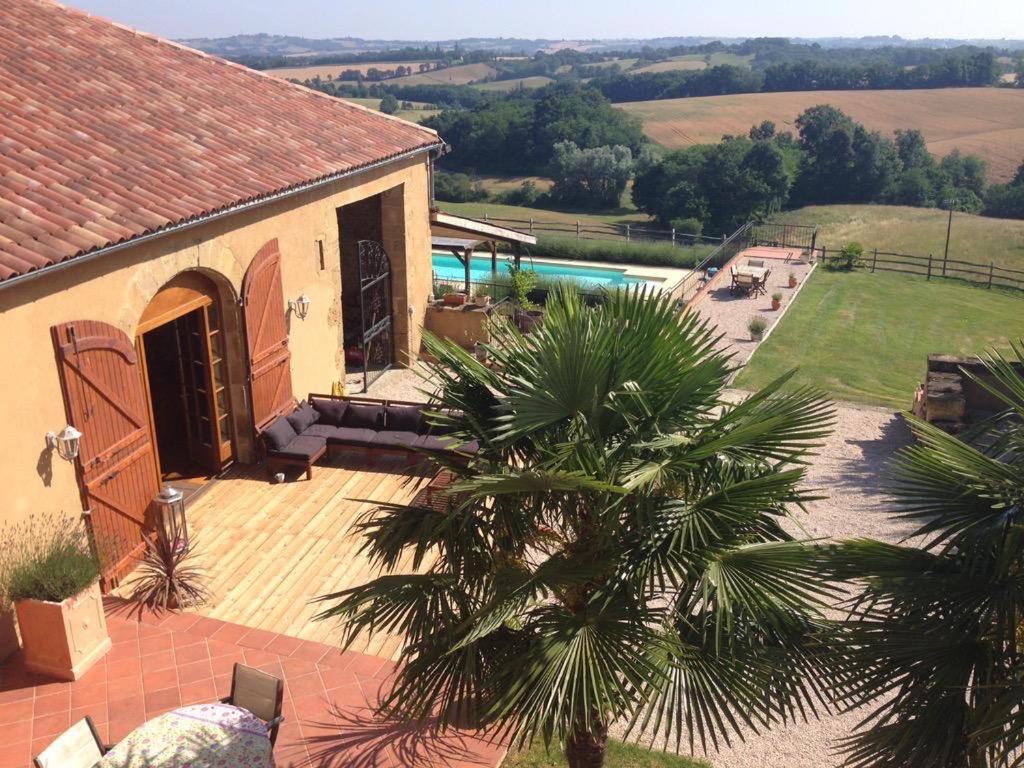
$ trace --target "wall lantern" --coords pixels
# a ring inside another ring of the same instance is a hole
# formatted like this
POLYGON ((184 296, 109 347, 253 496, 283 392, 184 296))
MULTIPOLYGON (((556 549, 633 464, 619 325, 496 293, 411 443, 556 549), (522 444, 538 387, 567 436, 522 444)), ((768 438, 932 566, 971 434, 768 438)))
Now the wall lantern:
POLYGON ((159 513, 159 519, 163 532, 175 550, 187 549, 189 545, 188 527, 185 511, 184 495, 181 490, 169 485, 164 485, 155 498, 159 513))
POLYGON ((67 461, 72 462, 78 457, 82 433, 71 425, 67 425, 60 433, 48 432, 46 435, 47 445, 52 449, 56 449, 60 457, 67 461))
POLYGON ((295 314, 300 319, 305 319, 308 313, 311 301, 308 295, 302 294, 295 300, 289 300, 288 306, 289 310, 295 314))

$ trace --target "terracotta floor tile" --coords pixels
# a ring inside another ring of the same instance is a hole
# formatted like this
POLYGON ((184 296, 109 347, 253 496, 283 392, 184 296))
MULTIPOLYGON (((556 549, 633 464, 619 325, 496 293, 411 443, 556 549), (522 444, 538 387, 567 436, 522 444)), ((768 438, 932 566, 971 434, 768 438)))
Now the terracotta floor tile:
POLYGON ((330 650, 318 661, 318 665, 322 667, 328 667, 342 669, 348 668, 354 659, 361 654, 349 651, 341 651, 335 648, 330 650))
POLYGON ((141 675, 134 675, 120 678, 108 682, 107 686, 108 692, 108 700, 114 700, 138 696, 141 696, 143 692, 143 687, 141 675))
POLYGON ((244 653, 245 659, 245 663, 251 666, 257 667, 266 664, 280 664, 280 656, 263 650, 245 649, 244 653))
POLYGON ((265 648, 265 650, 285 656, 290 656, 293 651, 301 645, 303 641, 301 639, 278 634, 265 648))
POLYGON ((236 656, 241 659, 244 655, 244 649, 233 643, 227 642, 213 638, 209 638, 206 643, 209 654, 211 658, 216 658, 224 656, 236 656))
POLYGON ((19 701, 0 705, 0 725, 21 720, 29 720, 33 718, 34 702, 31 698, 19 701))
POLYGON ((48 736, 60 733, 68 727, 70 723, 69 709, 64 711, 45 715, 41 717, 34 718, 33 723, 33 739, 37 739, 48 736))
POLYGON ((127 658, 107 664, 107 679, 108 683, 117 679, 134 675, 138 675, 141 671, 141 662, 139 657, 127 658))
POLYGON ((207 617, 201 617, 189 630, 190 634, 206 637, 210 637, 224 625, 224 622, 207 617))
POLYGON ((76 681, 76 685, 89 685, 106 681, 106 665, 97 664, 90 669, 80 678, 76 681))
POLYGON ((325 691, 319 673, 315 672, 309 674, 300 676, 285 676, 285 689, 287 694, 294 700, 307 696, 317 694, 322 695, 325 691))
POLYGON ((131 733, 131 732, 145 721, 145 717, 144 712, 140 712, 139 717, 129 716, 110 721, 107 726, 108 730, 108 741, 115 744, 121 741, 131 733))
POLYGON ((181 705, 212 702, 218 699, 216 687, 213 680, 204 680, 198 682, 182 685, 180 689, 181 705))
POLYGON ((214 683, 217 697, 220 698, 227 697, 230 693, 232 679, 232 675, 216 675, 214 678, 214 683))
POLYGON ((228 623, 224 623, 211 637, 212 639, 237 645, 238 640, 250 631, 250 629, 240 625, 228 623))
POLYGON ((170 629, 150 623, 143 623, 138 625, 138 634, 140 641, 147 638, 161 636, 170 636, 171 632, 170 629))
POLYGON ((181 666, 186 664, 210 659, 209 654, 204 640, 198 644, 175 648, 174 653, 175 661, 177 666, 181 666))
POLYGON ((291 658, 302 659, 314 662, 318 662, 322 659, 329 653, 329 649, 319 643, 308 641, 303 641, 302 644, 291 653, 291 658))
POLYGON ((175 632, 186 632, 194 625, 198 622, 201 617, 196 614, 171 612, 160 622, 160 626, 175 632))
POLYGON ((32 757, 31 748, 31 742, 28 740, 16 743, 11 742, 0 745, 0 768, 25 768, 29 763, 32 757))
POLYGON ((172 666, 171 668, 153 671, 144 670, 142 676, 143 686, 144 692, 148 693, 169 688, 177 688, 179 684, 177 668, 172 666))
POLYGON ((169 651, 173 646, 173 636, 170 632, 141 638, 139 640, 139 654, 143 656, 160 652, 169 651))
POLYGON ((36 697, 33 713, 35 717, 38 717, 59 712, 65 712, 69 710, 71 706, 71 692, 69 690, 64 692, 36 697))
POLYGON ((154 717, 154 713, 161 712, 167 709, 181 706, 182 703, 179 689, 175 687, 167 689, 156 691, 152 693, 147 693, 144 698, 147 719, 154 717))
POLYGON ((323 682, 325 690, 329 691, 342 685, 357 683, 353 673, 348 670, 329 667, 324 667, 319 669, 319 673, 323 682))
POLYGON ((307 661, 295 659, 282 659, 280 663, 283 672, 286 676, 295 677, 311 674, 318 671, 318 667, 315 663, 307 661))
POLYGON ((265 650, 268 645, 279 637, 276 633, 271 632, 259 629, 252 629, 237 640, 237 644, 246 648, 251 648, 259 650, 265 650))
POLYGON ((201 661, 181 666, 177 668, 179 681, 180 685, 191 683, 213 678, 213 672, 209 661, 201 661))
POLYGON ((356 674, 371 677, 375 676, 387 662, 381 658, 362 654, 354 654, 351 664, 346 668, 356 674))
POLYGON ((74 708, 99 704, 105 704, 107 700, 107 686, 105 682, 103 683, 95 683, 87 685, 77 685, 73 687, 70 693, 70 706, 74 708))
POLYGON ((30 748, 30 753, 33 757, 38 755, 52 743, 54 736, 48 736, 46 737, 42 737, 38 739, 33 739, 30 748))
POLYGON ((18 701, 34 698, 34 689, 27 686, 25 687, 15 687, 5 690, 0 690, 0 707, 18 701))
POLYGON ((292 700, 295 710, 296 718, 301 722, 305 720, 318 718, 323 716, 329 705, 327 698, 323 694, 311 695, 292 700))
POLYGON ((176 666, 174 654, 172 650, 164 651, 145 655, 140 658, 140 666, 143 672, 150 671, 156 671, 169 668, 176 666))
POLYGON ((73 724, 79 721, 88 715, 94 722, 98 726, 106 724, 108 719, 107 703, 105 701, 100 704, 75 708, 71 709, 69 715, 69 721, 73 724))
POLYGON ((4 725, 2 732, 2 743, 7 743, 23 745, 27 747, 32 738, 33 720, 23 720, 4 725))
POLYGON ((108 722, 114 724, 126 720, 144 719, 144 712, 145 704, 144 699, 141 695, 138 695, 126 698, 108 701, 108 722))
POLYGON ((108 665, 112 662, 127 658, 137 658, 140 654, 138 638, 133 638, 129 640, 120 642, 115 642, 104 658, 108 665))

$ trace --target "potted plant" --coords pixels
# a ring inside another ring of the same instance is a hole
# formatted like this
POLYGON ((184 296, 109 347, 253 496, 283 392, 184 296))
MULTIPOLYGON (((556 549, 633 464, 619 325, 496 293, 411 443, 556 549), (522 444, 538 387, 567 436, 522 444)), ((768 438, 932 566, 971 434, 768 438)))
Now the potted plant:
POLYGON ((781 306, 782 294, 778 292, 774 292, 771 297, 771 307, 773 311, 779 310, 781 306))
POLYGON ((788 276, 788 287, 791 289, 796 287, 798 283, 796 274, 794 272, 790 272, 788 276))
POLYGON ((152 539, 146 538, 146 550, 128 586, 130 590, 130 599, 139 604, 140 608, 147 607, 153 610, 171 609, 200 604, 209 597, 203 584, 204 572, 191 562, 194 542, 185 545, 180 540, 174 545, 161 529, 152 539))
POLYGON ((485 293, 479 293, 474 296, 474 303, 484 308, 488 307, 491 303, 492 299, 490 295, 485 293))
POLYGON ((531 332, 543 320, 543 312, 529 297, 530 292, 537 286, 538 274, 534 270, 512 269, 510 276, 510 292, 512 301, 517 309, 517 324, 520 330, 525 333, 531 332))
POLYGON ((455 307, 464 305, 468 299, 467 293, 454 291, 449 293, 444 294, 443 299, 445 305, 455 307))
POLYGON ((111 648, 99 586, 100 567, 82 528, 59 516, 30 519, 2 541, 2 581, 7 597, 14 605, 24 652, 25 666, 29 671, 65 680, 78 680, 111 648))
POLYGON ((754 316, 748 323, 748 329, 750 333, 752 341, 758 342, 762 340, 769 324, 764 317, 758 316, 754 316))

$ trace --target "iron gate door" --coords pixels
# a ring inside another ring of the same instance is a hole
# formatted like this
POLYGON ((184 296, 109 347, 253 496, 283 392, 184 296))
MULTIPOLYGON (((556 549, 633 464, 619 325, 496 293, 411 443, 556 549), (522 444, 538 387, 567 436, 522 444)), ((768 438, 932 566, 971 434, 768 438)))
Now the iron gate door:
POLYGON ((360 240, 358 244, 359 259, 360 303, 363 361, 364 391, 392 365, 394 360, 394 349, 392 303, 392 280, 390 260, 381 243, 370 240, 360 240))

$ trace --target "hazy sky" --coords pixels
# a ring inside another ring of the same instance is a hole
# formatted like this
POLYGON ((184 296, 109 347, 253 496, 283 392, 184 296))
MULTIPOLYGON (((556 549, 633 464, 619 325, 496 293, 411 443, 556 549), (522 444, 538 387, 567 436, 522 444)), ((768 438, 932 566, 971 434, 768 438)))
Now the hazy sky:
POLYGON ((514 37, 562 39, 702 35, 733 36, 795 36, 810 37, 897 34, 904 37, 1024 38, 1024 0, 743 0, 719 1, 699 0, 492 0, 485 2, 466 0, 106 0, 64 0, 70 4, 157 34, 178 38, 263 32, 318 37, 352 36, 368 38, 439 39, 462 37, 514 37))

